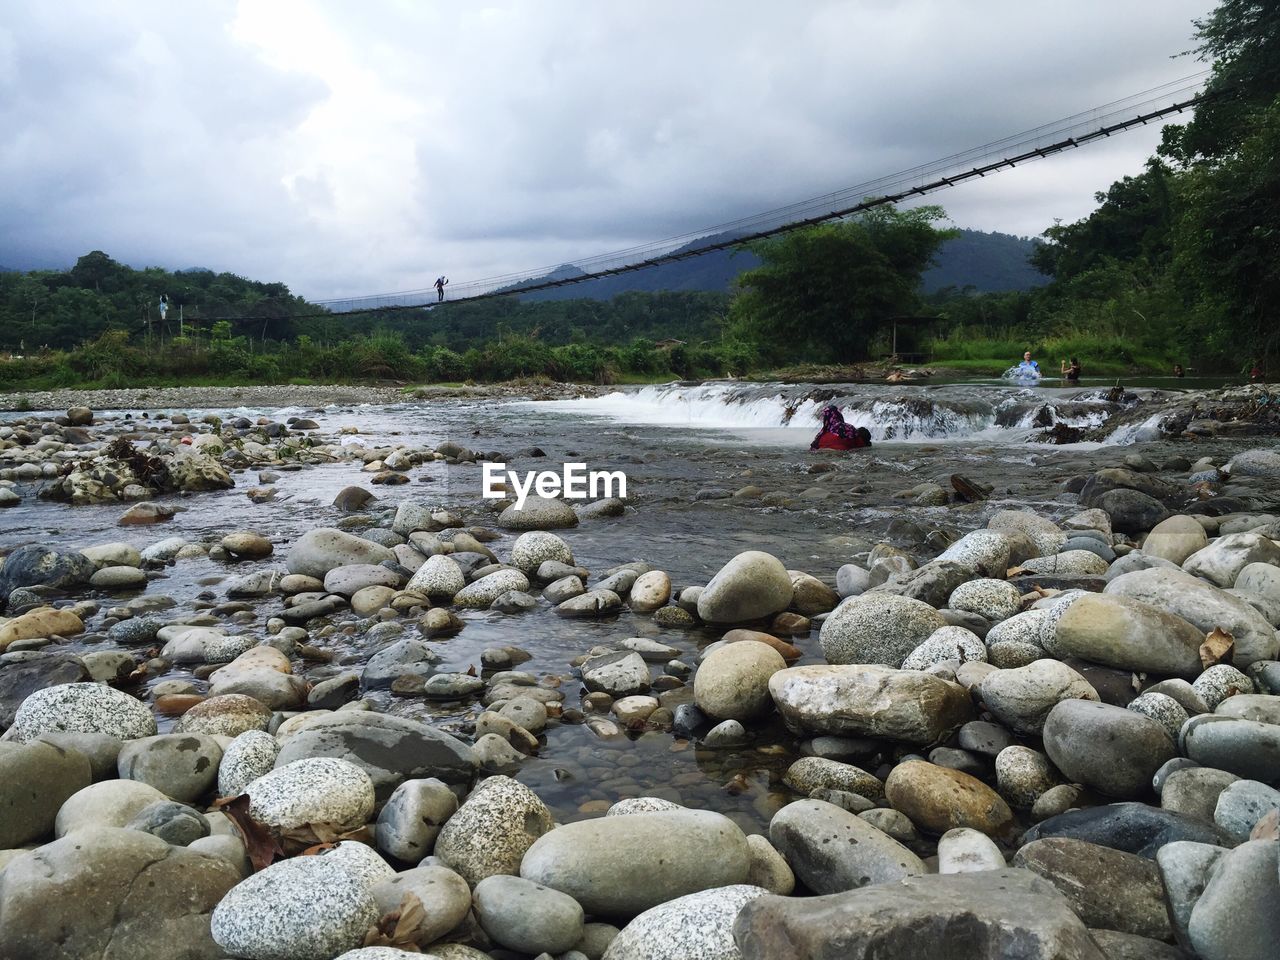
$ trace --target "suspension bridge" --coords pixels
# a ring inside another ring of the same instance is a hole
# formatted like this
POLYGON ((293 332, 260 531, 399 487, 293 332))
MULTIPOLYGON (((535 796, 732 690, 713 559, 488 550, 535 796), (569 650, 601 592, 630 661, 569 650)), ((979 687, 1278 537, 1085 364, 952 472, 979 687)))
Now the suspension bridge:
MULTIPOLYGON (((448 303, 468 302, 558 288, 680 261, 824 222, 846 218, 880 206, 908 202, 924 196, 1089 145, 1183 112, 1205 100, 1204 85, 1210 72, 1203 71, 1108 104, 928 163, 817 197, 670 238, 552 266, 460 283, 452 281, 446 289, 448 303)), ((348 298, 314 301, 324 313, 289 315, 288 319, 316 318, 338 313, 419 310, 439 302, 434 286, 421 289, 348 298)), ((260 316, 211 318, 259 323, 269 318, 260 316)))

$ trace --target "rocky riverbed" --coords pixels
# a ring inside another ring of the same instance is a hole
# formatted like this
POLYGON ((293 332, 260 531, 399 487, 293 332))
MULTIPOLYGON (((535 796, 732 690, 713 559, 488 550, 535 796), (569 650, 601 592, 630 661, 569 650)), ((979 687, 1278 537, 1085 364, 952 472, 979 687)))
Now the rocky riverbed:
POLYGON ((264 415, 243 408, 207 413, 192 394, 103 414, 84 406, 0 423, 0 728, 0 958, 107 957, 382 960, 411 955, 457 958, 989 958, 1270 957, 1280 934, 1280 450, 1247 438, 1186 438, 1125 447, 890 445, 838 460, 737 437, 549 419, 486 399, 363 408, 356 397, 264 415), (481 498, 481 462, 550 469, 574 458, 629 474, 627 499, 481 498))

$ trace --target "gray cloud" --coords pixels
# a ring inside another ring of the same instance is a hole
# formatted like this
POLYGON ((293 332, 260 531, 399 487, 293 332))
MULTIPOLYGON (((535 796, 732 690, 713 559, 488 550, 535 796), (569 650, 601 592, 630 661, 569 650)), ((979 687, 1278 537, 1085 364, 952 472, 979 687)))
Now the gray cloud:
MULTIPOLYGON (((1079 1, 1075 4, 860 0, 782 5, 770 2, 602 4, 583 1, 426 4, 313 2, 166 4, 155 1, 13 5, 0 26, 0 179, 0 263, 17 267, 63 265, 94 247, 135 265, 205 266, 287 284, 314 298, 419 288, 441 271, 461 280, 531 269, 706 227, 907 168, 1110 101, 1194 71, 1196 62, 1169 58, 1191 46, 1191 20, 1210 11, 1212 0, 1079 1)), ((1159 138, 1153 129, 934 196, 958 224, 1027 234, 1089 212, 1094 191, 1139 168, 1159 138)))

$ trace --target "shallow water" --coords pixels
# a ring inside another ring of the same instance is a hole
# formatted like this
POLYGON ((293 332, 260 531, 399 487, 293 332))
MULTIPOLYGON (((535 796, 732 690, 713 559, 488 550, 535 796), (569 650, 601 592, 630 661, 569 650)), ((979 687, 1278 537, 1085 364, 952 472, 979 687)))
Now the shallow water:
MULTIPOLYGON (((1078 511, 1074 497, 1059 493, 1066 477, 1111 464, 1136 448, 1160 461, 1172 454, 1223 457, 1246 442, 1147 442, 1119 449, 1100 445, 1058 447, 1027 443, 1019 410, 1044 398, 981 384, 920 388, 849 386, 841 396, 868 409, 923 395, 948 411, 967 405, 981 414, 950 434, 900 430, 907 438, 878 443, 868 452, 810 454, 812 393, 831 387, 719 385, 647 388, 591 400, 517 403, 443 402, 307 410, 326 437, 349 425, 361 431, 350 443, 436 445, 450 439, 477 450, 503 452, 512 469, 557 469, 565 460, 627 473, 629 510, 621 518, 589 521, 561 534, 593 576, 616 564, 640 559, 669 572, 676 587, 705 582, 727 559, 744 549, 766 549, 786 564, 833 583, 835 570, 883 539, 908 548, 922 561, 937 552, 922 545, 932 529, 957 534, 981 525, 995 508, 1026 505, 1057 519, 1078 511), (954 472, 995 486, 991 501, 981 504, 922 508, 894 496, 920 482, 937 481, 947 489, 954 472), (732 491, 750 484, 791 496, 790 506, 763 506, 759 500, 697 499, 712 490, 732 491), (978 422, 1003 409, 1011 412, 1008 428, 978 422), (516 453, 536 444, 546 459, 516 453), (828 472, 810 473, 818 462, 832 465, 828 472)), ((538 756, 527 761, 517 776, 548 802, 561 821, 586 815, 604 803, 643 792, 723 811, 758 831, 788 795, 780 777, 797 754, 794 737, 774 722, 753 725, 754 743, 739 750, 707 751, 658 731, 604 741, 582 725, 551 724, 538 756)), ((174 618, 225 600, 225 582, 255 570, 283 566, 289 543, 307 530, 343 519, 331 502, 344 486, 368 483, 358 464, 340 463, 281 473, 276 501, 255 505, 243 491, 258 484, 256 470, 238 472, 236 490, 171 499, 184 510, 171 522, 150 527, 117 527, 122 505, 76 507, 39 501, 25 489, 23 504, 0 513, 0 549, 35 541, 75 547, 121 540, 143 547, 166 536, 209 542, 235 529, 254 529, 272 538, 278 552, 268 560, 228 564, 199 557, 166 567, 144 594, 173 596, 179 606, 160 615, 174 618)), ((492 645, 515 645, 533 654, 519 669, 561 679, 566 707, 578 707, 582 691, 569 664, 595 645, 643 635, 676 646, 689 664, 722 630, 664 630, 628 611, 601 621, 563 621, 545 604, 529 615, 461 611, 466 628, 455 638, 434 642, 446 671, 479 667, 480 651, 492 645)), ((481 497, 481 467, 430 463, 410 471, 413 482, 399 487, 370 487, 380 499, 369 512, 386 521, 402 499, 422 500, 458 511, 468 526, 493 526, 494 516, 481 497)), ((334 666, 306 665, 305 674, 317 680, 368 659, 362 620, 349 612, 332 618, 339 630, 314 642, 335 654, 334 666)), ((461 733, 481 708, 473 701, 448 707, 376 694, 379 709, 424 718, 461 733)), ((252 621, 232 629, 262 633, 281 603, 275 598, 252 602, 252 621)), ((1055 403, 1099 406, 1088 387, 1054 393, 1055 403)), ((805 651, 803 662, 818 661, 816 633, 793 641, 805 651)), ((97 593, 103 610, 139 595, 97 593)), ((503 558, 517 535, 506 534, 490 546, 503 558)), ((300 410, 239 410, 231 414, 285 416, 300 410)))

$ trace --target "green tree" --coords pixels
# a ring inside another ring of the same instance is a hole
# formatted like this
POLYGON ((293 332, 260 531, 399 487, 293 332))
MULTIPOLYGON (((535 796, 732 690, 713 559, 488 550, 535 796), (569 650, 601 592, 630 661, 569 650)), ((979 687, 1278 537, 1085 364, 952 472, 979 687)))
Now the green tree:
POLYGON ((778 358, 807 358, 845 362, 863 359, 869 355, 869 342, 892 317, 916 311, 920 303, 918 292, 920 279, 941 243, 954 234, 933 226, 946 215, 940 206, 922 206, 905 212, 891 207, 879 207, 857 218, 801 229, 747 245, 763 263, 739 276, 739 291, 730 305, 730 328, 742 338, 759 344, 778 358))

